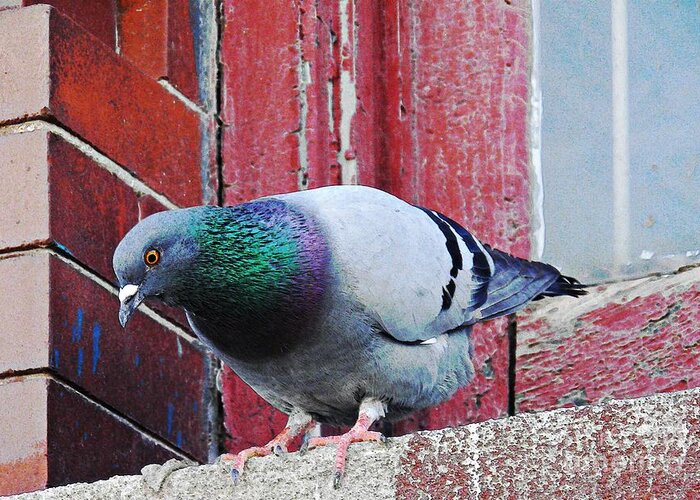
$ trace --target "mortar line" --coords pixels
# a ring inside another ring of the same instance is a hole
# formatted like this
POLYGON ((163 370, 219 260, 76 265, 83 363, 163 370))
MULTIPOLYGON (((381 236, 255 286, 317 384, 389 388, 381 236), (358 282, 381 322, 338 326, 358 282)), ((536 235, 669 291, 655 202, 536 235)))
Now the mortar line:
POLYGON ((175 209, 179 206, 165 196, 159 193, 138 178, 125 167, 113 161, 73 131, 63 125, 59 125, 43 119, 35 119, 0 127, 0 135, 18 134, 42 130, 54 133, 76 148, 95 162, 102 168, 112 174, 123 182, 138 194, 151 196, 168 209, 175 209))
MULTIPOLYGON (((35 247, 25 248, 19 251, 10 252, 1 254, 3 259, 11 258, 26 255, 46 253, 55 257, 76 271, 112 294, 118 299, 118 291, 117 287, 78 261, 71 255, 58 248, 53 248, 50 246, 37 246, 35 247)), ((180 340, 180 338, 197 348, 200 352, 207 353, 209 352, 201 342, 195 337, 190 334, 182 327, 170 320, 163 317, 143 303, 138 309, 147 316, 162 326, 176 334, 180 340)))
MULTIPOLYGON (((52 379, 57 383, 63 386, 68 390, 87 400, 92 404, 98 406, 120 423, 129 427, 137 431, 147 439, 161 445, 169 451, 182 458, 188 459, 196 463, 200 463, 190 453, 180 449, 170 443, 164 438, 123 413, 93 394, 84 387, 80 386, 68 379, 63 375, 50 368, 44 368, 40 369, 28 370, 22 372, 17 372, 17 378, 25 379, 29 377, 34 378, 52 379)), ((9 382, 13 377, 1 378, 0 381, 9 382)))
POLYGON ((168 79, 162 78, 157 81, 167 92, 175 97, 185 105, 189 109, 197 113, 202 117, 207 117, 207 112, 198 106, 195 102, 191 100, 187 97, 174 86, 170 82, 168 79))

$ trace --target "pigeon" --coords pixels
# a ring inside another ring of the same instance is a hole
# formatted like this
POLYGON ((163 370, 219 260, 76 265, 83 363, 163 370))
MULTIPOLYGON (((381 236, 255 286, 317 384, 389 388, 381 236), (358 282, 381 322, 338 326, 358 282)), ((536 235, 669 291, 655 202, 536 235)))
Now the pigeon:
POLYGON ((204 206, 160 212, 143 219, 127 233, 114 252, 113 266, 119 284, 120 322, 123 327, 143 300, 150 297, 184 310, 194 334, 266 401, 289 416, 285 429, 267 444, 221 457, 231 463, 231 474, 236 481, 249 457, 283 453, 293 438, 304 435, 303 450, 331 444, 337 445, 334 482, 337 487, 343 475, 348 445, 361 441, 386 441, 382 434, 370 430, 370 425, 384 417, 391 422, 444 401, 473 379, 471 328, 474 323, 513 313, 532 300, 559 295, 579 296, 587 293, 583 285, 549 265, 518 258, 485 245, 454 220, 434 210, 412 205, 390 194, 372 187, 343 185, 270 196, 229 207, 204 206), (338 436, 308 437, 317 423, 352 426, 349 431, 338 436))

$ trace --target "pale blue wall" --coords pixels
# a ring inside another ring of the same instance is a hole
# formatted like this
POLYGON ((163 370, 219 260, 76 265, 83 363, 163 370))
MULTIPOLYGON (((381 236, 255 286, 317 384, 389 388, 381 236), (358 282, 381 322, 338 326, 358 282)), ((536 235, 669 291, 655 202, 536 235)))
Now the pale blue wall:
MULTIPOLYGON (((571 273, 605 279, 612 266, 612 179, 610 1, 567 1, 541 0, 540 38, 541 42, 540 74, 543 99, 542 160, 545 200, 544 212, 546 232, 544 258, 571 273)), ((700 260, 697 256, 685 257, 686 252, 700 249, 700 7, 696 1, 673 1, 629 0, 629 130, 631 185, 631 273, 636 274, 655 269, 667 269, 688 260, 700 260), (645 249, 655 253, 651 261, 638 258, 645 249), (658 258, 669 254, 681 254, 681 259, 658 258)))

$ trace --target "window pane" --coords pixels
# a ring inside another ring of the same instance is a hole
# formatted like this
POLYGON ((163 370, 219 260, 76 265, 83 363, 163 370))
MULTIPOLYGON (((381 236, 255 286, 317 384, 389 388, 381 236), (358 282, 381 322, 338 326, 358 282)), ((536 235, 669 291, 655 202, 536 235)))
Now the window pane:
POLYGON ((539 31, 541 44, 540 69, 543 107, 542 126, 542 165, 544 181, 545 258, 570 272, 592 280, 671 269, 700 259, 700 86, 700 9, 696 1, 631 1, 627 6, 629 181, 630 198, 629 237, 627 263, 619 269, 614 265, 612 125, 612 37, 610 1, 588 1, 568 2, 542 0, 539 31))

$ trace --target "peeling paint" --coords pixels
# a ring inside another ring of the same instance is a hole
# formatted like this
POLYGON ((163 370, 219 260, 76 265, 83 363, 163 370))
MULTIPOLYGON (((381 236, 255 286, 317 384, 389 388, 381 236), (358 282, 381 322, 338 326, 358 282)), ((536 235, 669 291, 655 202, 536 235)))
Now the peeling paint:
POLYGON ((355 43, 355 9, 354 0, 340 0, 339 5, 340 31, 340 78, 339 82, 340 88, 340 110, 339 133, 340 146, 337 158, 341 168, 341 180, 343 184, 357 184, 359 179, 357 161, 353 151, 351 136, 353 118, 357 109, 357 99, 355 79, 355 59, 357 51, 355 43))
POLYGON ((297 42, 299 54, 299 61, 297 69, 299 100, 300 111, 299 112, 299 129, 297 133, 299 138, 298 149, 299 162, 298 181, 298 189, 303 190, 307 189, 309 180, 308 178, 309 166, 308 149, 307 128, 308 106, 307 86, 312 83, 310 69, 310 62, 305 60, 303 55, 300 38, 297 42))
POLYGON ((518 317, 516 398, 518 411, 532 411, 599 401, 608 398, 633 397, 700 386, 700 351, 692 347, 700 344, 700 268, 693 268, 668 276, 646 278, 598 286, 587 296, 578 300, 557 298, 531 306, 518 317))

